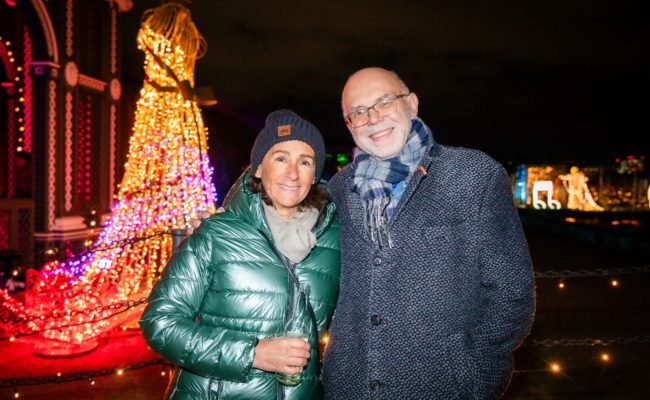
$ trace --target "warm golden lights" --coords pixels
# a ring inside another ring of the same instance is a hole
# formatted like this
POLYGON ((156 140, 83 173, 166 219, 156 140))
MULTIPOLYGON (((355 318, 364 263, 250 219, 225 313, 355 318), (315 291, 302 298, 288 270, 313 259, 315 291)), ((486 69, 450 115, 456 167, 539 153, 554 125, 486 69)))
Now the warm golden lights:
MULTIPOLYGON (((111 214, 98 238, 94 242, 86 241, 87 251, 65 262, 50 262, 44 266, 29 289, 30 302, 27 306, 4 292, 0 292, 0 304, 11 314, 17 316, 6 329, 17 337, 36 332, 51 340, 56 349, 47 349, 47 354, 64 355, 59 343, 67 343, 78 347, 88 345, 92 339, 137 317, 142 310, 142 303, 127 308, 123 305, 146 298, 171 254, 171 230, 188 228, 191 216, 200 212, 215 213, 216 194, 212 181, 212 171, 207 154, 207 134, 198 105, 191 99, 185 99, 178 90, 176 80, 170 74, 170 70, 181 80, 195 81, 193 68, 197 49, 189 55, 179 43, 190 43, 184 38, 175 38, 151 29, 146 20, 137 37, 140 48, 153 50, 145 52, 145 82, 140 92, 123 180, 119 184, 111 214), (157 62, 156 57, 163 61, 166 67, 157 62)), ((99 221, 95 211, 88 222, 89 227, 95 227, 99 221)), ((45 252, 49 257, 57 254, 57 249, 49 249, 45 252)))
POLYGON ((561 367, 559 363, 555 362, 554 362, 549 365, 551 372, 556 373, 560 373, 561 371, 561 367))

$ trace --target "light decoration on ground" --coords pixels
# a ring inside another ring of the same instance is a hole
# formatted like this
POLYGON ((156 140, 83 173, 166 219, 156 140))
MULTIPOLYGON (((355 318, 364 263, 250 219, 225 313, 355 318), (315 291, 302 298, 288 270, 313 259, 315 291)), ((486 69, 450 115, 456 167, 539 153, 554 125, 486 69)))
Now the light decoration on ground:
POLYGON ((592 197, 591 192, 587 183, 589 180, 587 176, 576 166, 572 166, 569 173, 558 176, 565 188, 568 194, 568 199, 567 208, 576 210, 589 211, 604 211, 603 207, 599 206, 592 197))
POLYGON ((213 214, 216 195, 211 179, 212 172, 207 155, 207 133, 195 98, 182 93, 178 82, 193 85, 195 60, 205 52, 205 42, 191 20, 188 9, 176 3, 169 2, 146 12, 137 38, 139 47, 145 51, 145 81, 138 101, 124 177, 119 185, 111 217, 89 252, 64 262, 52 262, 45 265, 38 274, 29 277, 24 303, 12 297, 6 291, 0 292, 0 327, 11 336, 23 336, 41 332, 43 339, 37 352, 49 355, 64 355, 84 352, 95 347, 95 338, 138 316, 143 307, 135 307, 118 315, 114 310, 113 305, 147 296, 169 257, 171 248, 171 236, 162 233, 189 227, 190 216, 203 210, 213 214))
POLYGON ((551 372, 556 373, 556 374, 561 372, 562 370, 561 365, 557 362, 553 362, 549 365, 551 372))
MULTIPOLYGON (((613 288, 619 288, 619 287, 621 283, 619 279, 611 279, 609 283, 609 285, 613 288)), ((564 280, 563 279, 558 282, 557 287, 560 289, 564 289, 566 288, 566 284, 564 280)))
POLYGON ((560 209, 561 205, 559 201, 553 199, 553 191, 554 189, 552 181, 534 181, 533 184, 533 205, 535 209, 560 209), (540 193, 546 193, 546 202, 540 200, 540 193))

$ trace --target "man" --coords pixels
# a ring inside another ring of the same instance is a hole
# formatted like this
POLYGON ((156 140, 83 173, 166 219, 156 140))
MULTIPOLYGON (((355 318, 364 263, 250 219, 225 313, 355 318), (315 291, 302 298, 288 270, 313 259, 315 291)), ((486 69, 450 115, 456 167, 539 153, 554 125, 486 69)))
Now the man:
POLYGON ((357 146, 355 160, 332 179, 331 188, 341 222, 342 273, 339 299, 324 360, 323 379, 326 399, 490 399, 499 397, 507 387, 513 367, 512 351, 520 345, 531 328, 534 311, 534 281, 528 249, 514 205, 508 175, 498 163, 479 151, 444 146, 435 142, 428 127, 418 117, 418 99, 395 73, 379 68, 367 68, 354 73, 348 80, 342 93, 342 105, 345 121, 357 146))

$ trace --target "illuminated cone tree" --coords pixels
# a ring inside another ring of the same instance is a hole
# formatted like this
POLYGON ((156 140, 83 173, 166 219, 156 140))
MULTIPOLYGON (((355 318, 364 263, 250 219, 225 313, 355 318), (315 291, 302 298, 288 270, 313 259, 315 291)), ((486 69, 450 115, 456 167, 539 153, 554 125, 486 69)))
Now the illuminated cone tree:
POLYGON ((176 2, 168 2, 145 13, 137 41, 140 49, 145 52, 145 81, 138 101, 124 177, 120 184, 110 219, 89 252, 72 260, 47 264, 28 284, 25 302, 20 302, 3 292, 0 309, 2 328, 10 335, 20 336, 39 333, 47 342, 45 348, 51 355, 79 352, 74 347, 93 342, 94 338, 139 315, 141 307, 130 308, 136 300, 146 297, 169 257, 171 249, 171 230, 188 227, 189 217, 200 211, 213 212, 216 194, 212 182, 212 172, 207 155, 207 135, 192 87, 195 60, 205 52, 205 43, 192 21, 188 8, 176 2))

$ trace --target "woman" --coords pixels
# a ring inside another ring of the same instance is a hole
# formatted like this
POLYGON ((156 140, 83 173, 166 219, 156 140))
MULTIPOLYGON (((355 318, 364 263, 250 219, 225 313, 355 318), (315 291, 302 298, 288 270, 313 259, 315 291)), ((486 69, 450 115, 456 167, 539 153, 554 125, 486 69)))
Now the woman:
POLYGON ((338 294, 339 272, 339 225, 334 215, 334 206, 323 187, 317 184, 324 166, 325 150, 322 136, 313 125, 288 109, 270 113, 256 140, 251 155, 251 166, 232 187, 224 203, 225 211, 209 218, 178 248, 149 297, 149 303, 140 321, 144 337, 152 349, 178 366, 165 396, 170 399, 310 399, 320 397, 321 387, 318 375, 318 336, 330 322, 338 294), (310 330, 308 340, 283 336, 289 295, 300 283, 312 286, 308 307, 314 328, 310 330), (294 387, 281 385, 276 378, 276 373, 294 374, 301 373, 301 383, 294 387))

